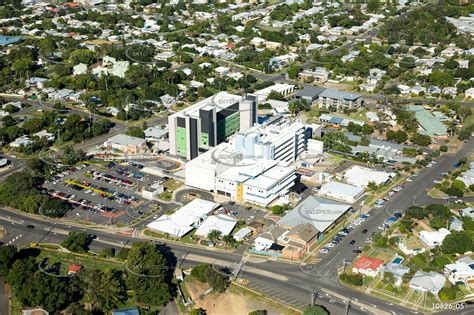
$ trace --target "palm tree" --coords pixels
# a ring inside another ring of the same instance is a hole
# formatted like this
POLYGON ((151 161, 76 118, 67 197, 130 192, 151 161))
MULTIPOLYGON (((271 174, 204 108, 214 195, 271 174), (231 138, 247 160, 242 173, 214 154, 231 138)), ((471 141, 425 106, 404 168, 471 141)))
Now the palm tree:
POLYGON ((226 245, 226 247, 230 245, 233 245, 235 242, 235 240, 233 236, 231 235, 225 235, 223 238, 223 240, 226 245))
POLYGON ((214 243, 215 241, 215 240, 219 239, 221 235, 221 231, 217 230, 211 230, 208 234, 208 236, 207 234, 208 239, 214 243))

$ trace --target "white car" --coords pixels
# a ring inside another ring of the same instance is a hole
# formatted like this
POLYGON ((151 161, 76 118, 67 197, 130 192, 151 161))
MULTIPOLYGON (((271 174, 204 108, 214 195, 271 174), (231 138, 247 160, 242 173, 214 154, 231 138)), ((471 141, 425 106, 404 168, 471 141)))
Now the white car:
POLYGON ((331 243, 329 243, 326 245, 328 248, 332 248, 335 247, 335 244, 331 243))
POLYGON ((319 250, 319 252, 324 254, 329 252, 330 251, 326 248, 323 248, 319 250))

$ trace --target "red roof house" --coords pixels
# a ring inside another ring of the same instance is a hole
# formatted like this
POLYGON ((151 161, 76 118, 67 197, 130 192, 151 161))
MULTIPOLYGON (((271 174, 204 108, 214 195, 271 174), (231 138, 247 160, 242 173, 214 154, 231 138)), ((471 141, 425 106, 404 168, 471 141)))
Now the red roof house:
POLYGON ((378 273, 382 267, 384 263, 384 261, 380 259, 373 258, 362 256, 354 263, 353 268, 353 272, 360 273, 369 276, 375 277, 378 273))

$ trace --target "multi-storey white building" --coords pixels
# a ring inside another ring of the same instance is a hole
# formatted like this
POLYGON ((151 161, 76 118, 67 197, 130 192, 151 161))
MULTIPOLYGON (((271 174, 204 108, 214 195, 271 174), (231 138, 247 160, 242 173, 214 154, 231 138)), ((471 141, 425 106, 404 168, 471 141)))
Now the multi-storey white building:
POLYGON ((255 126, 243 132, 240 132, 235 135, 235 152, 241 154, 246 158, 259 158, 289 162, 294 162, 300 154, 306 150, 308 139, 311 139, 313 135, 320 136, 321 128, 319 125, 310 126, 306 125, 299 121, 289 121, 280 119, 280 120, 264 126, 255 126))

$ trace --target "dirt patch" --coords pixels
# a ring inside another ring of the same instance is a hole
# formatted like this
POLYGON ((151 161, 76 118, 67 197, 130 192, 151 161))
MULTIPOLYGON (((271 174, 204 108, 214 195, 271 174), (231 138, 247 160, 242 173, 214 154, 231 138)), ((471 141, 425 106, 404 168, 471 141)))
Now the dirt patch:
POLYGON ((202 299, 199 297, 210 287, 206 284, 203 284, 198 281, 186 281, 186 287, 195 304, 195 308, 202 308, 206 310, 206 314, 211 315, 220 315, 224 314, 235 315, 246 315, 251 311, 260 309, 263 310, 267 310, 268 314, 275 315, 282 314, 282 309, 268 305, 265 301, 250 297, 240 293, 234 292, 229 292, 235 290, 229 290, 223 294, 215 293, 213 292, 207 295, 202 299))

